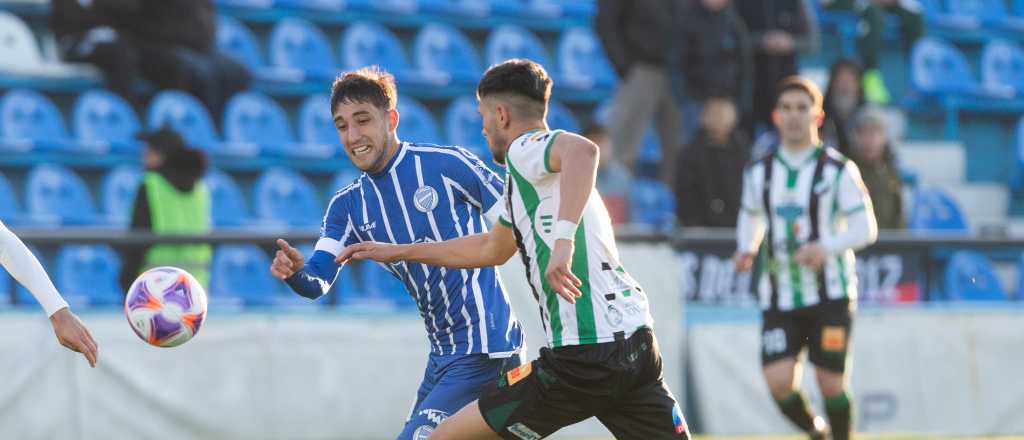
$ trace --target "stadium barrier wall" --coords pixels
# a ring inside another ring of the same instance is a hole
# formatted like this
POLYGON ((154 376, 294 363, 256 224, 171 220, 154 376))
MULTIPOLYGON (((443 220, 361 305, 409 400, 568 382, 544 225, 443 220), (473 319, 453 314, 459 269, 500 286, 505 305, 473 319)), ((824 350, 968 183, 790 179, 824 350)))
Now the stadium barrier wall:
MULTIPOLYGON (((421 319, 414 315, 360 315, 329 311, 285 311, 265 313, 220 313, 214 308, 195 340, 170 350, 148 346, 136 337, 121 313, 85 311, 82 315, 100 345, 100 363, 94 371, 82 358, 58 346, 42 311, 0 313, 0 363, 6 380, 0 382, 0 439, 271 439, 390 439, 397 435, 409 411, 426 363, 428 348, 421 319)), ((682 356, 681 297, 671 275, 672 249, 669 245, 623 244, 623 263, 651 296, 669 384, 682 396, 682 356)), ((523 279, 521 263, 513 258, 501 270, 517 315, 523 320, 528 340, 528 359, 533 359, 544 341, 537 307, 523 279)), ((591 421, 569 428, 561 436, 604 436, 608 431, 591 421)))
MULTIPOLYGON (((876 433, 908 432, 938 435, 983 436, 1018 434, 1024 432, 1024 386, 1021 375, 1024 370, 1024 334, 1020 333, 1021 308, 987 306, 884 308, 862 308, 855 317, 852 335, 852 392, 856 405, 856 429, 861 432, 876 433)), ((761 374, 760 363, 760 323, 756 309, 745 318, 726 322, 696 322, 688 326, 687 343, 689 347, 687 367, 703 431, 715 435, 782 434, 795 432, 773 403, 761 374)), ((823 414, 824 406, 814 378, 813 368, 805 368, 801 387, 807 391, 818 414, 823 414)), ((688 315, 721 315, 721 311, 689 310, 688 315)))

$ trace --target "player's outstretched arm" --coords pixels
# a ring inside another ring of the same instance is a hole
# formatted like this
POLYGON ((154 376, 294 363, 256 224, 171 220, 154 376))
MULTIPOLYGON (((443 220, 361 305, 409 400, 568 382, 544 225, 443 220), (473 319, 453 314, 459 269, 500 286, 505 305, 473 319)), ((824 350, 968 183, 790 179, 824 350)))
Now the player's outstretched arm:
POLYGON ((39 301, 50 318, 56 337, 61 344, 71 350, 83 354, 94 368, 98 358, 98 347, 90 332, 80 319, 70 311, 66 302, 59 293, 37 259, 18 237, 0 221, 0 264, 39 301))
POLYGON ((511 228, 499 223, 491 231, 439 242, 406 244, 402 245, 374 242, 362 242, 348 246, 339 253, 335 261, 341 265, 351 259, 360 260, 371 260, 386 263, 401 261, 408 261, 450 268, 475 268, 500 265, 506 262, 517 250, 515 241, 511 228))

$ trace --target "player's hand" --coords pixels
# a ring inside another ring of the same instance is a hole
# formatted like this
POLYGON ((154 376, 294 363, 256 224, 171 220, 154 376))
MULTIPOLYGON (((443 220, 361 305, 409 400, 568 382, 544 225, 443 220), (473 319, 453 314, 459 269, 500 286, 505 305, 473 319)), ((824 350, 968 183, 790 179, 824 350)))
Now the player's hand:
POLYGON ((279 279, 284 280, 290 277, 304 267, 304 257, 297 249, 293 247, 286 241, 278 238, 277 243, 279 249, 276 253, 270 269, 273 276, 279 279))
POLYGON ((66 307, 64 307, 51 315, 50 320, 57 338, 61 345, 75 352, 82 353, 88 361, 91 367, 95 367, 98 360, 98 347, 96 343, 88 329, 81 320, 66 307))
POLYGON ((383 263, 390 263, 401 260, 400 251, 400 247, 396 244, 367 241, 354 244, 347 247, 341 251, 334 261, 339 264, 343 264, 347 262, 351 259, 358 260, 371 260, 383 263))
POLYGON ((574 242, 564 239, 560 239, 555 242, 544 276, 550 287, 553 290, 568 302, 574 304, 577 297, 583 296, 578 287, 583 284, 572 272, 571 268, 572 258, 574 251, 574 242))
POLYGON ((827 253, 824 248, 817 242, 812 242, 803 245, 796 253, 795 258, 797 262, 815 272, 819 271, 822 267, 827 257, 827 253))
POLYGON ((747 272, 751 270, 753 266, 755 255, 754 253, 748 252, 736 251, 733 257, 733 261, 737 272, 747 272))

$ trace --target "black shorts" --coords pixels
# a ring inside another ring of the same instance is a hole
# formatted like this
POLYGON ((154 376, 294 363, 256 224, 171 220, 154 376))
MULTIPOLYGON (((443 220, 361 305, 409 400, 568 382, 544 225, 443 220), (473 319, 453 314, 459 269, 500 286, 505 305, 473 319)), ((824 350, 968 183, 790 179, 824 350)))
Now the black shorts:
POLYGON ((806 346, 808 350, 808 358, 814 365, 840 374, 845 371, 853 313, 850 300, 841 299, 789 311, 765 310, 763 314, 762 339, 762 364, 766 365, 780 359, 797 356, 806 346))
POLYGON ((643 328, 627 338, 607 343, 562 347, 554 349, 542 348, 539 358, 510 372, 485 388, 479 400, 479 408, 487 424, 505 440, 531 440, 543 438, 566 426, 595 416, 618 440, 690 439, 688 429, 676 400, 662 380, 662 359, 653 331, 643 328))

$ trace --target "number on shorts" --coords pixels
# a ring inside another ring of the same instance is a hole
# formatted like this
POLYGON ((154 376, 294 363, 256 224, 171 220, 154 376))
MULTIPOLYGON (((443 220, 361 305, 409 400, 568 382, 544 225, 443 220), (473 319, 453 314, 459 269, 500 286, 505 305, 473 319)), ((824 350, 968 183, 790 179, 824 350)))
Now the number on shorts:
POLYGON ((772 355, 785 352, 787 348, 787 344, 785 331, 781 328, 772 329, 766 330, 763 335, 763 345, 765 354, 772 355))

